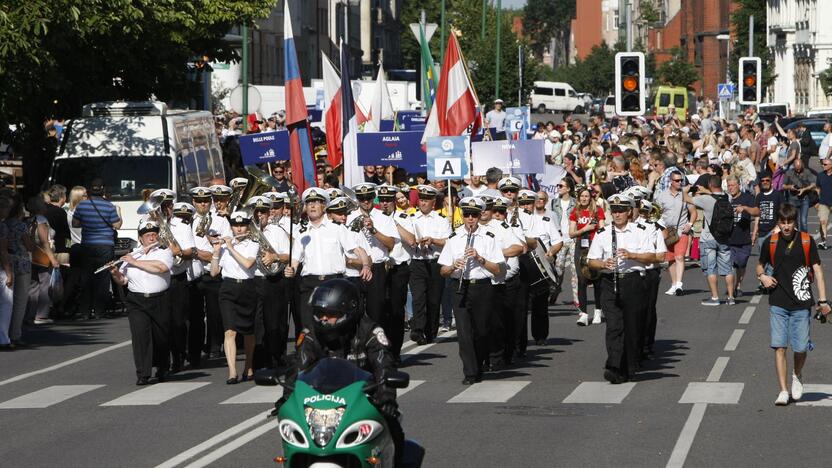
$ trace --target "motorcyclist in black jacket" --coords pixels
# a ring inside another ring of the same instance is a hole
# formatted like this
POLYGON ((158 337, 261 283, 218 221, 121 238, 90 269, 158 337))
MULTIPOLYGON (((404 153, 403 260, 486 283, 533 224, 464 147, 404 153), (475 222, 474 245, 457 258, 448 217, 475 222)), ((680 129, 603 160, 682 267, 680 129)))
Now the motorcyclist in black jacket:
MULTIPOLYGON (((386 375, 396 370, 393 357, 388 348, 389 342, 382 328, 366 315, 358 311, 359 295, 357 287, 347 279, 332 279, 322 283, 313 291, 309 299, 314 319, 313 329, 303 329, 297 338, 295 364, 286 375, 287 387, 292 388, 299 372, 311 371, 319 360, 329 357, 336 357, 348 360, 364 370, 373 374, 375 380, 379 385, 372 396, 372 400, 385 418, 395 445, 397 466, 400 462, 404 443, 404 434, 398 419, 399 414, 395 390, 383 384, 386 375)), ((291 390, 284 388, 283 395, 275 404, 274 416, 291 394, 291 390)))

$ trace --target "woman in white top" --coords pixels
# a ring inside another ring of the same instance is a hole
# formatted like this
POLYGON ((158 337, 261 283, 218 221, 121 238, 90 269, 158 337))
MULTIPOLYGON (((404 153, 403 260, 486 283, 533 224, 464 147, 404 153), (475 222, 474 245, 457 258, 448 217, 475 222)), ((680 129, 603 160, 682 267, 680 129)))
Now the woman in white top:
POLYGON ((257 292, 254 280, 256 261, 259 245, 248 238, 251 217, 247 212, 236 211, 229 217, 233 237, 227 237, 213 244, 213 254, 210 266, 210 274, 214 277, 221 275, 223 279, 219 294, 219 302, 224 331, 224 350, 229 372, 226 384, 234 384, 252 379, 253 375, 252 360, 255 345, 254 326, 254 316, 257 305, 257 292), (236 364, 236 333, 244 335, 245 362, 242 380, 238 380, 236 364))

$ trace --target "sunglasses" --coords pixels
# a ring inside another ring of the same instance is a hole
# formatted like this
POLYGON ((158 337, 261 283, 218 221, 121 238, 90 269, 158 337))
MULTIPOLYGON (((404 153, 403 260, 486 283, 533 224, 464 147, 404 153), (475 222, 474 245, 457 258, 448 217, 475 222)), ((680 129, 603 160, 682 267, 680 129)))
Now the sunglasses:
POLYGON ((476 217, 480 217, 481 214, 477 212, 463 212, 462 214, 463 218, 476 217))
POLYGON ((557 184, 556 187, 559 188, 563 188, 567 186, 563 184, 562 184, 557 184))
POLYGON ((672 182, 680 182, 683 180, 681 179, 671 179, 672 182))
POLYGON ((631 211, 631 208, 627 207, 621 207, 615 206, 610 208, 613 213, 626 213, 631 211))

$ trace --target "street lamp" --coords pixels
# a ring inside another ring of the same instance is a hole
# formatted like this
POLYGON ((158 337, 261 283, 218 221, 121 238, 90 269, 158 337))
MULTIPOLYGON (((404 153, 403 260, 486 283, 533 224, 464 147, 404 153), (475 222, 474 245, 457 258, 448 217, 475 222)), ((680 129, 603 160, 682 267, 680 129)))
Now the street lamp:
POLYGON ((722 41, 726 41, 726 64, 725 77, 726 83, 731 83, 730 76, 730 47, 731 43, 729 34, 720 34, 715 36, 717 40, 722 41))

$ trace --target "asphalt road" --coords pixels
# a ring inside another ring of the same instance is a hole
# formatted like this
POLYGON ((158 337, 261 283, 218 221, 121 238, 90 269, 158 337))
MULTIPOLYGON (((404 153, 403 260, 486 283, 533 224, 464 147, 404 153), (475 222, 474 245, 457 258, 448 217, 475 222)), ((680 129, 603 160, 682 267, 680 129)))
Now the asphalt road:
MULTIPOLYGON (((648 467, 671 466, 828 466, 828 435, 832 421, 832 325, 813 324, 814 347, 803 375, 808 388, 801 403, 775 408, 777 392, 769 334, 767 297, 747 294, 734 306, 701 307, 706 282, 697 268, 690 268, 685 274, 686 296, 671 297, 660 294, 656 355, 630 384, 611 386, 603 381, 604 325, 577 328, 571 306, 559 305, 550 308, 551 336, 545 346, 530 346, 527 360, 472 387, 463 387, 457 344, 452 333, 433 345, 409 348, 405 369, 411 376, 411 387, 399 397, 406 434, 427 448, 426 466, 607 466, 648 467)), ((218 360, 208 368, 181 373, 168 383, 136 388, 126 318, 88 322, 68 322, 39 327, 28 336, 33 348, 0 354, 0 466, 29 467, 78 466, 208 466, 227 467, 272 465, 271 459, 280 453, 280 437, 265 415, 280 390, 247 384, 225 385, 225 365, 218 360)), ((756 289, 752 272, 743 285, 745 292, 756 289)), ((820 252, 824 262, 832 263, 829 252, 820 252)), ((669 286, 665 274, 661 292, 669 286)))

